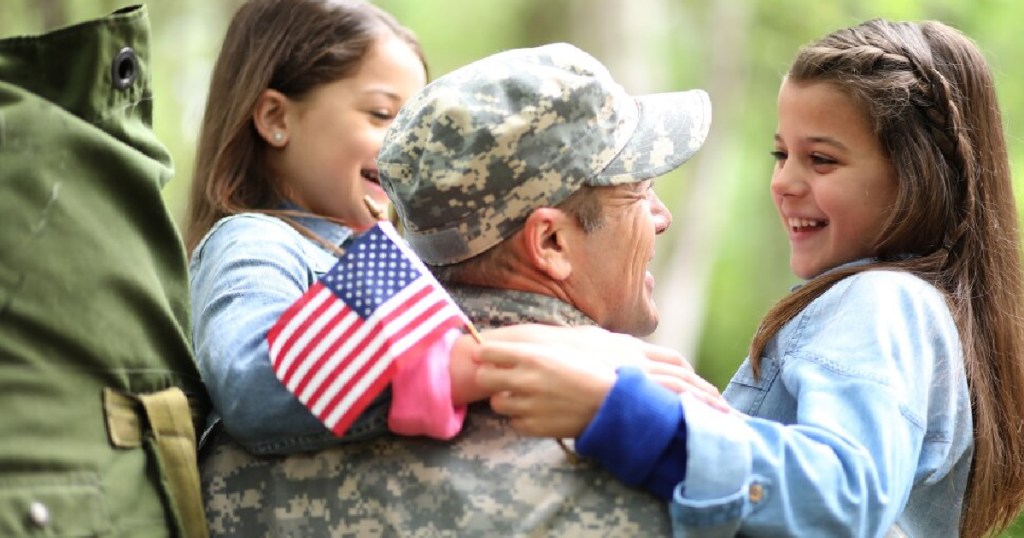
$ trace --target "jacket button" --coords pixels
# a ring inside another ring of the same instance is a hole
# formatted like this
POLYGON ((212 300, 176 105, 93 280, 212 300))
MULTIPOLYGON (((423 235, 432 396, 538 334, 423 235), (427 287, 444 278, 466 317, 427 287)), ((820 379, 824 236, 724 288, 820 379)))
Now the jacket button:
POLYGON ((40 501, 35 501, 30 504, 28 515, 30 521, 38 527, 44 527, 48 525, 50 521, 50 515, 47 506, 40 501))
POLYGON ((130 47, 123 47, 115 57, 111 65, 111 73, 113 84, 117 89, 123 90, 131 86, 139 76, 140 67, 136 52, 130 47))
POLYGON ((749 488, 749 498, 752 503, 757 503, 763 500, 764 495, 763 486, 759 484, 752 484, 749 488))

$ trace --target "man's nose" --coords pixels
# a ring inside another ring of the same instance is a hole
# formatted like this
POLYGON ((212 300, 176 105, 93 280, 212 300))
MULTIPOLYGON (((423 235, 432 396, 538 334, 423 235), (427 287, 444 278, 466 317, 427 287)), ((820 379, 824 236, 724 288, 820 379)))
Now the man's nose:
POLYGON ((654 218, 656 234, 660 234, 669 228, 672 222, 672 217, 671 213, 656 194, 655 195, 652 190, 651 208, 652 214, 654 218))

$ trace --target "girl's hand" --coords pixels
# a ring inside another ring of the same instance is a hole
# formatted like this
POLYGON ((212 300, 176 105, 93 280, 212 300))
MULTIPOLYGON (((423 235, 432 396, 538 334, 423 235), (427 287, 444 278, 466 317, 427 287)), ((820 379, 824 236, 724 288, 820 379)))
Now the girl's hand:
POLYGON ((578 436, 593 418, 615 381, 617 368, 627 365, 635 366, 645 371, 653 380, 676 393, 689 392, 713 407, 726 411, 730 409, 715 387, 696 374, 690 364, 674 351, 625 335, 613 333, 594 327, 569 328, 540 325, 519 325, 485 332, 478 356, 481 363, 477 373, 477 382, 483 390, 492 393, 491 404, 495 411, 510 416, 514 428, 527 435, 565 437, 578 436))

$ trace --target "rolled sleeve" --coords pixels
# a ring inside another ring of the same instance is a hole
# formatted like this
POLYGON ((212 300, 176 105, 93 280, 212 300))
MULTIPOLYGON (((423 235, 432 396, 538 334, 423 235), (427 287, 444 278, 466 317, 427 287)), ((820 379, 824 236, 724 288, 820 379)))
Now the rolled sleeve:
POLYGON ((743 518, 751 509, 750 493, 753 477, 752 433, 745 423, 745 417, 737 413, 725 413, 711 408, 685 393, 681 404, 686 418, 687 437, 690 441, 687 445, 686 479, 675 487, 670 508, 673 524, 678 534, 690 536, 734 536, 738 530, 743 518))
POLYGON ((391 431, 400 435, 411 436, 425 436, 440 439, 450 439, 460 432, 467 412, 467 406, 455 406, 452 400, 450 366, 450 356, 456 340, 462 334, 460 329, 450 329, 427 349, 424 356, 400 365, 392 382, 392 400, 387 423, 391 431))

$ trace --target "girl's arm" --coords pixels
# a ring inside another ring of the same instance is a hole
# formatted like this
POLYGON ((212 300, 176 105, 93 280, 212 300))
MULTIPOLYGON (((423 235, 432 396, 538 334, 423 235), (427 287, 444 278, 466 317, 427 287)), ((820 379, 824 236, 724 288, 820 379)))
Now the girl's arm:
POLYGON ((391 383, 393 397, 387 425, 395 433, 408 436, 419 435, 442 439, 450 439, 461 430, 468 404, 486 397, 475 385, 475 364, 472 358, 473 349, 476 345, 472 337, 456 329, 450 329, 444 336, 441 341, 434 343, 421 358, 399 366, 391 383))
POLYGON ((536 436, 577 437, 594 417, 616 382, 618 371, 626 366, 632 368, 649 380, 651 385, 672 394, 689 393, 716 409, 729 410, 728 406, 715 387, 695 373, 691 365, 676 352, 629 336, 610 332, 596 327, 558 327, 539 325, 519 325, 485 332, 479 355, 481 362, 477 376, 478 389, 493 395, 490 402, 496 411, 512 416, 512 425, 522 433, 536 436))
POLYGON ((452 329, 441 341, 432 346, 421 360, 405 365, 401 365, 392 382, 393 399, 389 419, 389 426, 393 432, 403 435, 421 435, 448 440, 460 431, 468 404, 488 398, 492 394, 477 383, 476 374, 479 364, 476 359, 480 345, 475 337, 452 329))
MULTIPOLYGON (((283 312, 308 289, 309 282, 315 276, 311 264, 323 265, 319 270, 327 271, 333 264, 333 256, 315 248, 284 222, 265 215, 238 215, 221 222, 194 254, 191 266, 191 280, 193 335, 198 365, 215 407, 228 433, 247 450, 256 454, 285 453, 318 449, 341 442, 278 380, 271 366, 266 336, 283 312)), ((387 393, 368 407, 346 434, 344 440, 356 440, 387 433, 387 393)))
MULTIPOLYGON (((574 420, 567 430, 581 429, 596 411, 615 378, 615 368, 629 364, 645 376, 676 393, 691 389, 721 408, 727 407, 715 388, 695 374, 689 364, 677 353, 628 336, 614 333, 595 327, 558 327, 534 324, 525 324, 483 331, 480 343, 468 334, 450 334, 444 343, 434 346, 421 361, 401 367, 392 383, 393 399, 389 424, 392 430, 403 435, 423 435, 445 439, 456 435, 461 427, 466 404, 492 397, 498 385, 479 383, 477 374, 481 364, 478 359, 482 349, 500 348, 504 343, 517 342, 527 346, 539 342, 548 343, 584 356, 572 383, 585 381, 594 375, 604 379, 590 385, 594 390, 582 391, 576 386, 562 392, 556 385, 543 384, 558 379, 554 373, 504 370, 493 373, 503 381, 517 381, 519 372, 527 372, 527 383, 534 383, 534 388, 549 387, 557 400, 548 401, 550 410, 538 414, 542 420, 574 420)), ((579 431, 565 431, 565 424, 553 428, 539 420, 525 422, 515 419, 513 425, 534 435, 575 436, 579 431)), ((498 412, 505 409, 504 394, 492 398, 492 404, 498 412)))

